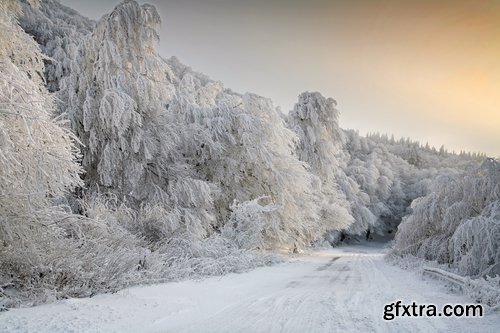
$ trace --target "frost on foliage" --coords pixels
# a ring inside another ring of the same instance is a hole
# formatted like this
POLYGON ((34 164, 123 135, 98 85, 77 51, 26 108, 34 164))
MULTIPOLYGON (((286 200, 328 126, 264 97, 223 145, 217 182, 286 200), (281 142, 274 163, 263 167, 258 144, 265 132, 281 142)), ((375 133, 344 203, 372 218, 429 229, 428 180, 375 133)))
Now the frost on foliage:
POLYGON ((341 159, 344 157, 343 146, 345 139, 338 123, 339 112, 335 109, 336 101, 330 98, 324 98, 320 93, 314 92, 305 92, 300 95, 297 103, 289 114, 289 121, 290 125, 297 133, 299 137, 297 153, 300 160, 307 161, 313 170, 323 179, 328 180, 334 178, 342 163, 341 159))
POLYGON ((159 18, 154 10, 142 8, 134 2, 119 4, 112 13, 103 17, 92 34, 85 39, 79 48, 77 57, 73 60, 71 76, 62 82, 63 89, 68 95, 68 109, 74 130, 85 145, 83 149, 84 156, 83 165, 87 173, 86 183, 95 183, 117 190, 121 196, 128 195, 140 199, 145 195, 139 187, 139 181, 146 183, 155 173, 160 180, 163 172, 155 159, 168 153, 172 140, 165 115, 165 105, 172 97, 172 89, 167 80, 168 67, 164 66, 151 47, 155 41, 155 28, 159 23, 159 18), (158 80, 165 84, 155 84, 158 80))
MULTIPOLYGON (((318 93, 304 93, 299 96, 299 101, 288 115, 288 125, 298 134, 297 149, 297 157, 310 165, 311 171, 317 175, 321 181, 321 195, 325 200, 323 206, 323 217, 330 217, 330 225, 335 225, 334 210, 345 209, 353 217, 344 219, 344 225, 337 225, 337 229, 344 229, 343 234, 356 235, 365 234, 368 230, 381 234, 393 233, 403 216, 407 214, 407 208, 413 199, 428 194, 431 179, 446 172, 445 168, 438 170, 432 168, 426 169, 422 166, 434 162, 424 160, 428 155, 420 153, 424 150, 416 143, 409 144, 412 156, 401 154, 406 160, 393 152, 399 152, 399 147, 406 147, 407 143, 399 144, 388 139, 382 143, 384 137, 371 136, 367 138, 361 137, 356 131, 339 129, 338 120, 338 112, 335 108, 336 104, 333 99, 326 99, 318 93), (415 166, 418 158, 420 167, 415 166)), ((447 165, 443 163, 438 166, 447 165)))
POLYGON ((68 95, 68 109, 74 130, 83 143, 83 166, 86 172, 85 180, 90 192, 112 192, 121 200, 136 208, 144 204, 161 206, 162 216, 157 221, 159 228, 170 229, 174 226, 179 226, 192 235, 206 235, 213 220, 211 190, 209 184, 193 177, 193 173, 178 149, 186 130, 177 122, 170 109, 175 96, 175 88, 172 82, 173 74, 169 66, 157 53, 155 49, 158 38, 157 29, 160 24, 160 18, 154 7, 147 5, 139 5, 134 1, 125 1, 117 6, 110 14, 101 18, 92 34, 86 37, 78 48, 77 56, 72 63, 70 76, 61 82, 62 93, 68 95))
POLYGON ((500 236, 498 208, 500 201, 500 163, 493 159, 486 159, 481 166, 460 173, 455 172, 446 176, 439 177, 433 184, 433 191, 427 196, 414 201, 412 214, 405 218, 398 231, 394 250, 395 254, 412 254, 426 259, 454 265, 461 273, 474 276, 498 274, 500 254, 499 240, 500 236))
POLYGON ((2 47, 0 51, 0 216, 3 218, 19 216, 28 212, 33 208, 41 208, 50 201, 63 195, 66 191, 80 185, 79 173, 80 169, 75 161, 77 156, 72 135, 66 128, 64 117, 53 118, 54 106, 53 98, 44 87, 43 70, 43 57, 37 45, 16 23, 16 16, 20 9, 14 1, 2 1, 0 13, 0 43, 2 47))
POLYGON ((218 235, 203 239, 191 239, 181 234, 176 237, 170 237, 160 242, 139 235, 156 236, 156 231, 162 231, 171 236, 171 230, 158 229, 157 218, 166 216, 156 207, 145 207, 139 210, 130 209, 113 197, 95 196, 84 203, 83 210, 88 217, 72 214, 62 207, 51 207, 39 211, 35 217, 27 216, 21 221, 10 219, 0 224, 0 299, 0 303, 10 306, 33 305, 73 297, 89 297, 97 293, 112 292, 132 285, 165 282, 174 280, 242 271, 275 262, 277 258, 265 254, 241 250, 218 235), (150 227, 151 233, 144 232, 150 227))
POLYGON ((278 234, 283 232, 279 228, 279 207, 275 205, 265 205, 259 204, 259 200, 263 200, 267 198, 259 198, 251 201, 246 201, 242 204, 234 203, 231 207, 232 212, 228 223, 223 230, 222 235, 232 240, 241 248, 246 249, 266 248, 266 234, 278 234))
POLYGON ((448 153, 442 146, 439 151, 427 144, 423 146, 418 142, 403 138, 396 140, 385 135, 371 134, 364 138, 354 131, 348 129, 346 133, 347 141, 346 148, 350 155, 350 159, 345 170, 347 174, 359 184, 361 190, 369 196, 369 202, 366 207, 371 211, 376 219, 374 230, 380 233, 391 232, 396 229, 403 216, 408 214, 407 208, 414 199, 430 194, 433 180, 440 176, 446 175, 455 170, 463 170, 477 164, 477 160, 482 157, 484 160, 484 154, 456 154, 448 153))
MULTIPOLYGON (((76 11, 61 4, 55 0, 46 0, 40 1, 38 5, 34 6, 30 5, 27 0, 20 1, 22 8, 22 14, 19 18, 19 24, 28 34, 32 35, 40 47, 43 53, 49 57, 46 61, 45 68, 45 74, 48 90, 52 92, 58 91, 60 80, 68 75, 70 70, 71 59, 75 57, 77 48, 83 37, 91 32, 95 25, 95 22, 80 15, 76 11)), ((60 96, 61 100, 65 100, 64 96, 60 96)))
MULTIPOLYGON (((212 209, 217 219, 216 228, 222 228, 231 215, 230 206, 234 200, 243 203, 264 196, 268 198, 265 205, 277 205, 280 213, 273 233, 266 232, 266 247, 305 247, 322 232, 322 225, 316 220, 315 195, 312 189, 313 177, 293 155, 292 145, 294 134, 285 127, 279 113, 268 100, 251 94, 241 95, 225 90, 221 84, 191 70, 173 58, 166 62, 158 56, 154 49, 157 37, 156 29, 160 19, 153 7, 128 1, 117 6, 113 12, 100 20, 94 32, 84 40, 72 65, 70 77, 61 81, 62 93, 67 94, 73 128, 83 143, 83 165, 87 173, 85 179, 91 190, 109 191, 134 204, 153 202, 161 203, 168 218, 161 219, 161 230, 170 230, 172 225, 182 225, 189 230, 200 224, 206 230, 213 220, 212 209)), ((199 229, 188 234, 200 234, 199 229)))
POLYGON ((484 153, 468 152, 461 151, 460 153, 448 152, 443 145, 438 149, 431 147, 427 142, 424 146, 419 141, 414 141, 409 138, 405 138, 395 139, 393 135, 389 139, 388 135, 376 133, 367 135, 367 139, 375 143, 384 147, 389 153, 402 159, 419 169, 429 169, 454 168, 463 169, 472 164, 479 163, 487 157, 484 153))
MULTIPOLYGON (((306 169, 306 165, 293 157, 293 146, 294 134, 286 128, 280 115, 269 100, 253 94, 240 95, 224 89, 222 85, 192 71, 174 58, 169 60, 177 79, 178 95, 172 106, 174 112, 188 127, 192 139, 183 141, 182 151, 200 178, 216 184, 221 194, 215 200, 218 222, 218 228, 222 228, 231 217, 239 213, 230 210, 259 205, 263 205, 262 210, 272 209, 275 214, 264 214, 262 218, 270 226, 262 237, 265 244, 258 248, 295 247, 305 247, 323 232, 324 228, 315 218, 317 213, 316 198, 312 188, 313 177, 306 169), (229 209, 235 199, 239 204, 229 209), (257 203, 254 199, 266 197, 257 203)), ((240 228, 237 223, 228 222, 231 227, 240 228)))
POLYGON ((492 276, 500 275, 500 201, 497 200, 484 209, 481 215, 467 220, 458 227, 454 233, 450 241, 450 250, 451 258, 457 265, 459 270, 468 275, 475 275, 479 273, 492 276))
MULTIPOLYGON (((52 206, 53 202, 59 199, 68 191, 82 185, 78 174, 81 170, 76 161, 78 155, 74 145, 74 137, 69 131, 63 117, 54 118, 54 100, 44 86, 43 65, 44 58, 34 40, 25 33, 16 23, 16 18, 21 9, 16 2, 1 0, 0 6, 0 85, 0 302, 5 299, 15 298, 24 293, 29 297, 35 297, 30 283, 42 279, 44 273, 53 268, 48 266, 57 261, 53 255, 64 257, 70 249, 64 244, 67 234, 54 232, 53 228, 58 228, 57 223, 68 218, 68 212, 52 206), (58 248, 55 252, 48 251, 50 247, 58 248)), ((53 269, 52 282, 62 277, 57 275, 58 269, 53 269)), ((81 245, 74 242, 74 247, 81 245)))
POLYGON ((288 117, 289 126, 298 134, 297 154, 300 159, 309 163, 312 171, 321 179, 321 194, 325 198, 323 216, 333 229, 343 229, 344 233, 352 235, 363 235, 369 230, 382 234, 393 231, 404 214, 408 204, 414 197, 407 198, 406 192, 411 190, 409 186, 412 182, 405 183, 402 170, 409 170, 414 168, 406 162, 390 153, 381 145, 361 137, 355 131, 343 131, 338 124, 338 112, 335 108, 336 102, 332 99, 326 99, 318 93, 303 93, 288 117), (339 209, 343 212, 344 219, 337 218, 339 209), (351 217, 345 215, 346 210, 351 217))
POLYGON ((296 153, 299 159, 309 164, 312 172, 319 177, 318 191, 321 199, 321 214, 322 222, 329 231, 347 229, 353 222, 353 193, 357 188, 356 184, 347 179, 343 169, 346 156, 343 146, 344 142, 344 135, 338 124, 338 112, 335 108, 336 102, 332 99, 326 99, 320 93, 301 93, 298 102, 288 116, 289 126, 299 135, 296 144, 296 153))
POLYGON ((386 146, 368 138, 360 137, 358 133, 351 130, 346 132, 346 148, 349 152, 350 158, 345 169, 348 177, 358 184, 363 194, 361 203, 355 206, 360 207, 365 206, 371 213, 372 223, 363 223, 357 218, 351 230, 355 229, 362 230, 368 227, 374 231, 382 234, 395 231, 402 217, 407 214, 406 210, 412 200, 428 193, 426 180, 436 176, 431 172, 419 170, 401 158, 389 152, 386 146))

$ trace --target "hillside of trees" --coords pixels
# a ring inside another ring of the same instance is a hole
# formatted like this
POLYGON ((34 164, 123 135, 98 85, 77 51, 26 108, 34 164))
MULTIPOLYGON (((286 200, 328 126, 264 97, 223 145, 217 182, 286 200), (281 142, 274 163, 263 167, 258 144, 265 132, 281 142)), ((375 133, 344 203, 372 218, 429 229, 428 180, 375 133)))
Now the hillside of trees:
POLYGON ((396 235, 393 252, 398 256, 411 255, 452 265, 463 274, 478 277, 500 273, 500 162, 479 153, 453 153, 409 140, 374 134, 365 137, 340 127, 336 101, 317 92, 303 92, 289 114, 280 113, 270 99, 249 93, 239 94, 172 58, 166 59, 157 53, 158 29, 161 19, 154 6, 126 0, 95 23, 54 0, 28 1, 0 0, 0 106, 0 307, 36 304, 61 298, 88 296, 132 285, 235 272, 280 261, 276 253, 300 252, 319 242, 334 245, 347 238, 364 238, 367 234, 396 235))

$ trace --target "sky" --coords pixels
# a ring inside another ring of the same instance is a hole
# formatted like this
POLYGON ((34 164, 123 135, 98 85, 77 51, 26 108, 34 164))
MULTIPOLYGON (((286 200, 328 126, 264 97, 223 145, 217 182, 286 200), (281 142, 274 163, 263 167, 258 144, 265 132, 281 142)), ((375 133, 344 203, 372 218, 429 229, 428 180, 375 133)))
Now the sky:
MULTIPOLYGON (((377 132, 412 138, 439 148, 443 144, 450 150, 480 151, 494 157, 500 157, 500 0, 411 1, 403 0, 307 0, 172 0, 168 1, 150 0, 162 17, 159 51, 165 57, 176 56, 184 63, 237 92, 253 92, 269 98, 287 114, 302 91, 317 91, 338 101, 341 127, 359 130, 360 134, 377 132)), ((108 0, 60 0, 87 17, 97 19, 112 9, 120 1, 108 0)))

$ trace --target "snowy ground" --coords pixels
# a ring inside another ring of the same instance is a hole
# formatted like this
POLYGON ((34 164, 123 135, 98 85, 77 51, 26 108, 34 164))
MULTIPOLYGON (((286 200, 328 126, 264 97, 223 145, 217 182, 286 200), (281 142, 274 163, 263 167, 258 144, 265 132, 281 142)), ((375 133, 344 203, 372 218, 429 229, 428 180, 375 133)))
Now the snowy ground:
POLYGON ((242 274, 234 274, 197 281, 188 281, 151 286, 131 288, 112 295, 102 295, 85 299, 71 299, 33 308, 15 309, 0 314, 0 332, 270 332, 482 332, 499 332, 500 318, 499 313, 490 313, 482 318, 426 318, 404 317, 389 321, 382 320, 384 305, 399 299, 408 304, 414 301, 421 304, 471 303, 471 299, 447 293, 441 282, 428 278, 424 279, 414 272, 404 271, 383 261, 383 248, 374 246, 361 245, 344 247, 318 252, 276 266, 261 268, 242 274))

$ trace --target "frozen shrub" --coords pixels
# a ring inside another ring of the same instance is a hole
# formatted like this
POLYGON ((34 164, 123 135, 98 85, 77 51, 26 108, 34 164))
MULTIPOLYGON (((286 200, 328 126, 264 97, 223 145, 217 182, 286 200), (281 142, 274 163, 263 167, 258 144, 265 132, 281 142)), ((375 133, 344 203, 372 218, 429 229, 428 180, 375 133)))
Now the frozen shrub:
POLYGON ((500 163, 493 159, 486 159, 481 166, 460 173, 454 172, 448 175, 437 178, 429 195, 416 200, 412 204, 412 214, 406 217, 398 230, 394 252, 401 255, 410 254, 430 260, 436 260, 441 263, 449 263, 455 266, 462 274, 474 276, 490 275, 498 270, 500 255, 499 241, 500 237, 499 221, 500 189, 500 163))

